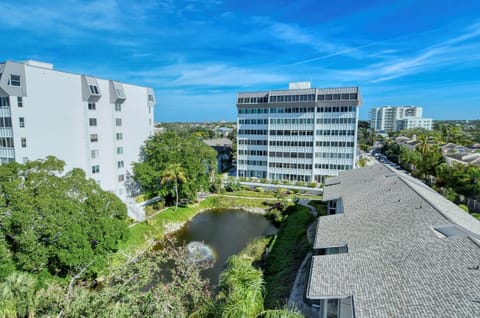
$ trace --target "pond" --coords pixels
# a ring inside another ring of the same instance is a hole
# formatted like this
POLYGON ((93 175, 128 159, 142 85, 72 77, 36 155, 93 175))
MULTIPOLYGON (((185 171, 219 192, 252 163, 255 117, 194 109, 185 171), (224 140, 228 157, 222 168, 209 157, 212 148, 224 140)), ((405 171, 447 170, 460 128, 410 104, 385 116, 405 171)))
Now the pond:
POLYGON ((197 241, 206 243, 213 251, 216 257, 213 267, 207 269, 202 272, 203 276, 210 279, 211 284, 218 285, 219 275, 224 269, 225 262, 230 256, 239 252, 254 238, 259 236, 276 234, 277 230, 264 216, 240 210, 227 210, 219 209, 198 214, 178 232, 176 236, 179 242, 186 244, 197 241))

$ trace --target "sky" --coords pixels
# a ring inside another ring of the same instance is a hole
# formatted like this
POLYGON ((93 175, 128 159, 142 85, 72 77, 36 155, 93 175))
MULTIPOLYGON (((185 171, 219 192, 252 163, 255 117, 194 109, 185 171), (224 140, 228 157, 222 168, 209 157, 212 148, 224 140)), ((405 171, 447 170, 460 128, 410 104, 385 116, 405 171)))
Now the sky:
POLYGON ((55 69, 152 87, 156 94, 155 118, 156 122, 236 120, 236 94, 240 92, 285 89, 291 81, 311 81, 313 87, 359 86, 363 100, 359 118, 367 120, 369 108, 386 105, 415 105, 423 107, 424 116, 436 119, 480 119, 480 0, 395 1, 347 0, 326 1, 318 0, 254 0, 229 1, 215 0, 113 0, 89 1, 58 0, 0 0, 0 61, 7 60, 19 61, 33 59, 55 64, 55 69))

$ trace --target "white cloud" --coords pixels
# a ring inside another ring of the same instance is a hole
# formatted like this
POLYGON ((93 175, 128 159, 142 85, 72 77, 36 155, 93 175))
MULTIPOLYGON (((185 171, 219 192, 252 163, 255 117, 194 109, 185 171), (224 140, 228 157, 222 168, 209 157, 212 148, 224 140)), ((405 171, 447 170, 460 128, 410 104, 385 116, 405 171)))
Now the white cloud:
POLYGON ((180 63, 155 70, 151 70, 144 72, 137 72, 131 73, 132 76, 142 78, 144 81, 152 83, 156 82, 168 87, 178 87, 191 86, 206 87, 210 86, 225 87, 240 87, 278 83, 284 83, 288 82, 288 77, 283 75, 272 72, 265 72, 260 70, 245 68, 219 63, 180 63))

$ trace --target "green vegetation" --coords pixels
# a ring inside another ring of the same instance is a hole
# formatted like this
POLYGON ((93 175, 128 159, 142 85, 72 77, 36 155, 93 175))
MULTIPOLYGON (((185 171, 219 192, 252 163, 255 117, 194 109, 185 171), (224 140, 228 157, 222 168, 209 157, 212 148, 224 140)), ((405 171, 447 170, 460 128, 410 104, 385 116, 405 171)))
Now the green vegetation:
POLYGON ((309 204, 315 208, 317 212, 318 216, 325 216, 327 212, 327 204, 319 200, 311 200, 309 204))
POLYGON ((105 265, 105 257, 110 253, 117 250, 119 243, 127 238, 128 232, 126 223, 127 215, 126 207, 114 194, 102 190, 94 180, 85 178, 85 172, 79 169, 74 169, 63 174, 64 162, 50 156, 45 160, 38 160, 23 164, 13 163, 0 165, 0 280, 15 270, 64 277, 74 274, 89 263, 88 272, 93 275, 105 265))
POLYGON ((0 298, 0 317, 7 317, 118 317, 183 317, 203 306, 210 293, 206 281, 200 277, 200 267, 189 262, 184 248, 175 247, 173 242, 165 242, 161 250, 144 254, 137 255, 111 272, 104 280, 96 280, 96 287, 85 284, 74 285, 76 279, 72 279, 69 286, 54 284, 49 284, 44 288, 36 288, 36 277, 23 275, 9 276, 4 283, 7 287, 0 285, 2 296, 8 295, 0 298))
POLYGON ((390 140, 386 141, 382 150, 391 159, 399 164, 413 175, 423 180, 448 199, 458 204, 463 203, 464 197, 472 199, 480 200, 480 168, 473 165, 454 164, 450 165, 444 162, 440 147, 441 143, 451 142, 463 145, 470 145, 478 141, 479 134, 475 134, 476 129, 480 128, 480 122, 473 122, 468 124, 442 122, 436 122, 434 131, 427 131, 419 129, 415 129, 405 130, 394 134, 397 135, 403 135, 411 138, 415 135, 418 142, 417 149, 413 150, 395 143, 390 140))
POLYGON ((147 196, 152 197, 159 195, 166 198, 167 203, 171 203, 176 197, 176 188, 180 198, 194 199, 197 192, 208 190, 211 182, 214 180, 216 171, 216 152, 210 147, 206 145, 199 139, 193 135, 183 136, 175 134, 175 132, 168 132, 166 133, 154 135, 147 140, 144 147, 144 158, 143 162, 134 164, 134 178, 140 185, 147 196), (185 177, 185 182, 180 182, 177 188, 170 186, 170 182, 161 182, 164 177, 166 172, 172 169, 173 165, 179 165, 185 177))
POLYGON ((228 268, 221 274, 219 287, 220 291, 218 295, 213 299, 207 305, 190 317, 228 318, 259 317, 270 317, 299 318, 303 317, 300 313, 286 309, 265 310, 264 305, 264 299, 265 289, 262 271, 255 268, 252 264, 252 258, 242 255, 234 255, 228 261, 228 268))
POLYGON ((265 273, 266 290, 268 291, 265 298, 265 308, 278 308, 285 304, 285 302, 288 297, 294 282, 299 267, 311 247, 307 239, 306 232, 310 224, 314 221, 314 217, 309 213, 309 208, 297 205, 287 208, 287 217, 283 222, 277 235, 275 242, 267 259, 264 273, 265 273))
POLYGON ((177 210, 179 202, 179 198, 178 189, 179 184, 186 183, 187 179, 184 171, 180 164, 176 163, 170 163, 163 172, 161 183, 162 185, 167 184, 173 183, 175 194, 175 211, 177 210))

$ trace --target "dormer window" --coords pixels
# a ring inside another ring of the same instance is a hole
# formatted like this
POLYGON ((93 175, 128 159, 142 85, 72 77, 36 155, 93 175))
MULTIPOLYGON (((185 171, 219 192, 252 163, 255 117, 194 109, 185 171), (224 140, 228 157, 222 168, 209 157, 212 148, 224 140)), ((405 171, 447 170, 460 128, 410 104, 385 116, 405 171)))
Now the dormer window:
POLYGON ((21 76, 19 75, 10 74, 9 80, 8 81, 8 85, 13 86, 21 87, 21 76))
POLYGON ((89 87, 91 94, 96 95, 100 95, 99 92, 98 87, 95 85, 89 85, 89 87))

